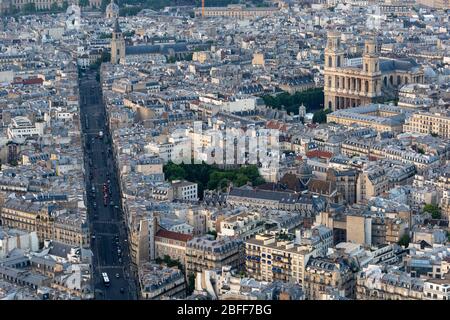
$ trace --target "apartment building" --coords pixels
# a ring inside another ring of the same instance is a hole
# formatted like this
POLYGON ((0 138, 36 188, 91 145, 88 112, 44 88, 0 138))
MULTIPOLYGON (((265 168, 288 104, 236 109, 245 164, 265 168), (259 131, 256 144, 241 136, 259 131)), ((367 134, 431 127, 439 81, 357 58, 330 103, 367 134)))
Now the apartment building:
POLYGON ((428 300, 450 300, 450 279, 448 274, 446 278, 438 279, 430 279, 425 281, 424 284, 423 295, 423 299, 428 300))
POLYGON ((44 128, 44 123, 40 122, 36 122, 33 124, 29 119, 25 117, 20 116, 12 119, 11 123, 7 129, 7 135, 9 139, 25 138, 42 136, 44 128))
POLYGON ((418 112, 413 114, 407 118, 403 127, 404 132, 411 133, 416 133, 436 135, 444 139, 450 139, 450 115, 447 113, 441 112, 443 113, 435 112, 437 113, 425 112, 418 112))
POLYGON ((307 262, 315 253, 311 246, 295 244, 293 241, 279 240, 272 234, 259 234, 254 238, 248 239, 245 244, 246 260, 246 269, 248 276, 259 281, 273 281, 294 282, 298 284, 302 284, 304 279, 304 273, 307 262))
POLYGON ((36 231, 40 243, 48 239, 74 246, 89 246, 89 234, 87 224, 80 217, 78 213, 70 214, 65 210, 57 214, 52 206, 39 204, 31 202, 20 201, 15 199, 9 199, 4 204, 0 214, 0 218, 3 226, 24 230, 29 232, 36 231))
POLYGON ((356 300, 420 300, 423 298, 424 280, 411 277, 409 274, 398 270, 391 270, 388 274, 380 266, 370 265, 366 268, 357 276, 356 291, 356 300))
POLYGON ((351 261, 346 260, 341 257, 319 257, 309 259, 305 271, 305 276, 303 286, 306 297, 310 300, 317 300, 330 289, 338 290, 340 297, 350 298, 354 299, 355 295, 356 278, 355 267, 351 265, 351 261))
POLYGON ((316 222, 324 225, 333 230, 334 242, 336 244, 345 241, 363 245, 383 245, 387 243, 397 243, 407 231, 409 227, 409 221, 400 217, 396 218, 389 218, 378 215, 374 212, 368 212, 365 208, 357 207, 344 214, 334 214, 330 212, 321 212, 316 218, 316 222))
POLYGON ((187 242, 192 239, 192 236, 162 229, 159 229, 155 235, 155 257, 163 259, 165 256, 169 256, 172 260, 177 260, 185 266, 186 252, 187 242))
MULTIPOLYGON (((247 8, 243 5, 231 4, 226 7, 208 7, 204 8, 204 17, 229 17, 239 19, 249 19, 258 17, 269 16, 273 15, 279 11, 279 8, 276 7, 258 8, 257 7, 247 8)), ((200 16, 203 15, 202 8, 195 8, 194 11, 196 16, 200 16)))
POLYGON ((224 266, 228 266, 240 270, 244 264, 244 242, 240 239, 231 239, 227 237, 215 240, 208 236, 198 237, 188 241, 186 249, 186 274, 194 274, 203 270, 207 270, 220 269, 224 266))
POLYGON ((178 200, 187 201, 197 201, 198 199, 198 185, 199 184, 187 181, 174 180, 172 183, 173 191, 173 195, 174 199, 178 200))
POLYGON ((153 300, 157 300, 169 298, 185 298, 186 294, 186 282, 184 276, 180 269, 171 268, 149 263, 145 263, 140 266, 139 271, 140 294, 143 299, 153 300))
POLYGON ((424 170, 429 168, 433 168, 438 166, 440 162, 439 156, 419 153, 412 150, 405 150, 393 145, 383 145, 376 143, 365 142, 360 140, 348 139, 341 144, 341 152, 345 155, 352 157, 357 156, 369 157, 371 159, 388 159, 402 162, 408 164, 414 164, 418 170, 424 170))
POLYGON ((220 223, 220 232, 217 234, 220 236, 224 236, 246 240, 259 233, 264 230, 264 223, 261 219, 259 213, 255 212, 243 212, 236 215, 224 218, 220 223))
POLYGON ((386 174, 386 171, 383 167, 373 166, 366 169, 359 173, 356 184, 356 202, 362 202, 366 201, 372 197, 380 195, 385 192, 389 189, 389 180, 386 174))
POLYGON ((450 9, 450 1, 448 0, 416 0, 417 3, 421 5, 437 9, 446 10, 450 9))
POLYGON ((338 192, 342 197, 346 204, 351 205, 356 202, 356 189, 358 174, 357 170, 341 170, 329 169, 327 172, 327 180, 334 182, 336 186, 338 192))

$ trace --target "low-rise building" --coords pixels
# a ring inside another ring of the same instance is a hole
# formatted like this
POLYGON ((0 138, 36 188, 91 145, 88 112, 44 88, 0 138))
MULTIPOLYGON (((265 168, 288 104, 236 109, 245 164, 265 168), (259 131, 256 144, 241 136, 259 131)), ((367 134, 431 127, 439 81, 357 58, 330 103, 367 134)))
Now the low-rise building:
POLYGON ((380 266, 370 265, 366 268, 357 276, 356 295, 356 300, 422 300, 423 296, 424 282, 423 280, 411 277, 409 274, 398 270, 393 270, 389 272, 385 272, 380 266))
POLYGON ((174 199, 178 200, 187 201, 198 201, 198 184, 196 183, 186 181, 182 181, 176 180, 177 181, 172 181, 173 193, 173 195, 174 199))
POLYGON ((221 237, 224 236, 228 237, 239 238, 243 240, 247 240, 256 234, 262 232, 264 229, 264 221, 262 221, 259 213, 255 212, 243 212, 236 215, 224 218, 224 220, 220 221, 220 231, 217 235, 221 237))
POLYGON ((169 256, 173 260, 178 260, 181 264, 185 265, 186 252, 187 242, 192 239, 192 236, 180 233, 170 231, 162 229, 159 229, 155 235, 155 257, 163 259, 165 256, 169 256))

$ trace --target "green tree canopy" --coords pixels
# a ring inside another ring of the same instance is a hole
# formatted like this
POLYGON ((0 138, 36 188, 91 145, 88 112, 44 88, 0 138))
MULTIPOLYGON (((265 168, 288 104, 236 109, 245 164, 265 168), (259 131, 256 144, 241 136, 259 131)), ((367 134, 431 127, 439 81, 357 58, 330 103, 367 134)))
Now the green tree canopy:
POLYGON ((79 0, 79 6, 82 7, 88 7, 89 5, 89 0, 79 0))
POLYGON ((29 3, 25 4, 22 8, 22 11, 24 14, 35 13, 36 11, 35 3, 29 3))
POLYGON ((58 6, 57 2, 53 2, 51 5, 50 12, 55 13, 53 12, 58 12, 62 10, 62 8, 58 6))
POLYGON ((208 231, 207 234, 214 236, 214 239, 218 238, 217 237, 217 233, 214 229, 213 231, 208 231))
POLYGON ((405 247, 409 247, 408 246, 410 242, 410 238, 408 234, 404 234, 399 241, 398 244, 405 247))
POLYGON ((188 283, 187 290, 188 294, 191 294, 195 289, 195 274, 189 274, 188 279, 188 283))
POLYGON ((314 122, 312 123, 324 123, 328 120, 327 119, 326 115, 332 111, 329 109, 325 109, 327 110, 320 110, 314 113, 312 121, 314 122))
POLYGON ((436 205, 430 204, 426 204, 423 209, 423 212, 426 213, 430 213, 433 219, 441 219, 441 212, 438 206, 436 205))
POLYGON ((219 189, 223 190, 233 182, 233 185, 238 187, 244 185, 249 182, 254 186, 255 186, 265 183, 265 181, 260 175, 258 169, 255 165, 244 166, 236 169, 221 169, 214 165, 209 165, 205 163, 199 164, 175 164, 170 162, 164 166, 164 172, 167 180, 171 181, 184 179, 198 184, 199 197, 202 198, 204 189, 208 189, 212 190, 219 189))
POLYGON ((314 88, 299 92, 294 93, 296 94, 291 94, 284 92, 274 96, 270 95, 261 96, 267 106, 277 109, 285 108, 286 111, 290 113, 298 114, 298 107, 302 104, 304 104, 308 112, 309 112, 323 108, 324 101, 324 97, 323 88, 314 88))

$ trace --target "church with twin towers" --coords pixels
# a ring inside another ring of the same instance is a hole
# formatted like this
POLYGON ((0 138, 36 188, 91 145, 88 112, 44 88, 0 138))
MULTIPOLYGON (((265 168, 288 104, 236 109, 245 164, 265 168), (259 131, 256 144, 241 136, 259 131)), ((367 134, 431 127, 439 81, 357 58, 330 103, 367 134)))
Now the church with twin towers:
POLYGON ((380 56, 380 44, 375 37, 370 37, 364 41, 364 47, 361 54, 356 56, 349 55, 341 40, 341 34, 337 32, 332 31, 327 33, 327 41, 325 51, 324 78, 324 98, 325 108, 333 111, 343 109, 365 105, 372 103, 381 103, 387 100, 391 100, 398 97, 398 91, 403 85, 411 83, 424 83, 424 75, 423 68, 412 59, 384 57, 380 56))

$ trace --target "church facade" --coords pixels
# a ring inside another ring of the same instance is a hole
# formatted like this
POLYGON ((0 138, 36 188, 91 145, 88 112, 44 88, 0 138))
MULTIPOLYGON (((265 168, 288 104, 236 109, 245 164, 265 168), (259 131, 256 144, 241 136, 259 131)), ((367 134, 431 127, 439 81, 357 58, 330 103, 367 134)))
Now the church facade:
POLYGON ((379 45, 375 39, 369 39, 365 41, 363 54, 361 59, 362 64, 352 65, 347 65, 346 60, 346 53, 341 43, 340 34, 336 32, 329 32, 327 38, 327 44, 325 50, 324 83, 324 94, 325 108, 333 110, 344 109, 379 102, 397 97, 399 88, 403 85, 410 83, 423 83, 424 79, 424 75, 423 71, 413 59, 403 59, 381 58, 379 53, 380 49, 379 45))

